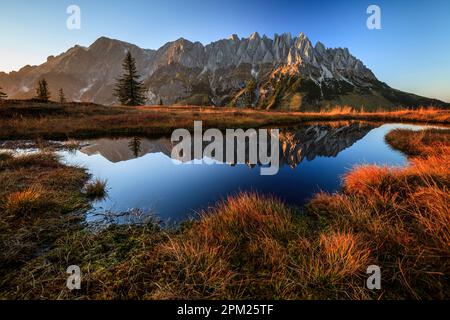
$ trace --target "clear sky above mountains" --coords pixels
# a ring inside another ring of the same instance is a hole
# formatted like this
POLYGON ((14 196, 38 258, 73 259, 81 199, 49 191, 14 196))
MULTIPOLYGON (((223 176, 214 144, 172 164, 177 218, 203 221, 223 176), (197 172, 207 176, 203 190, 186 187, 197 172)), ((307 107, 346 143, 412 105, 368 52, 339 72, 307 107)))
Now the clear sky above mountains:
POLYGON ((314 43, 319 40, 329 47, 348 47, 352 53, 372 69, 379 79, 398 89, 444 100, 450 102, 450 0, 370 1, 358 0, 338 1, 228 0, 138 0, 124 1, 114 0, 104 1, 74 0, 68 1, 42 0, 38 1, 24 0, 0 0, 0 71, 17 70, 27 64, 39 64, 44 62, 48 56, 58 54, 77 44, 88 46, 102 35, 133 43, 144 48, 156 49, 168 42, 181 37, 206 44, 236 33, 241 37, 247 37, 254 31, 273 37, 274 33, 290 32, 294 35, 304 32, 314 43), (366 26, 367 8, 371 3, 381 7, 382 30, 369 30, 366 26), (81 8, 81 30, 70 30, 66 28, 67 7, 74 4, 81 8))

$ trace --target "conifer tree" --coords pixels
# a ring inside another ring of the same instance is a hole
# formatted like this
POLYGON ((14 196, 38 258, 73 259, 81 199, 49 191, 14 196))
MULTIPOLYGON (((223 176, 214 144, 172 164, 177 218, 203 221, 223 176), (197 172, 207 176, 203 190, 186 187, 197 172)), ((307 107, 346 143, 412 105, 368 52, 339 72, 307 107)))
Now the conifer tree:
POLYGON ((43 79, 39 81, 38 86, 36 89, 37 96, 35 97, 38 99, 47 102, 49 101, 51 95, 49 90, 47 81, 44 79, 43 79))
POLYGON ((0 100, 4 100, 7 99, 7 94, 2 91, 2 87, 0 87, 0 100))
POLYGON ((59 91, 59 101, 60 103, 64 103, 68 101, 66 100, 64 92, 62 88, 60 88, 59 91))
POLYGON ((128 51, 122 65, 123 71, 123 76, 116 80, 117 82, 114 94, 122 105, 132 106, 141 105, 145 103, 146 99, 145 92, 146 90, 144 86, 142 81, 139 80, 140 78, 136 68, 136 63, 130 52, 128 51))
POLYGON ((129 141, 128 146, 130 150, 133 154, 135 158, 138 158, 140 153, 142 150, 141 144, 141 140, 140 138, 135 136, 129 141))

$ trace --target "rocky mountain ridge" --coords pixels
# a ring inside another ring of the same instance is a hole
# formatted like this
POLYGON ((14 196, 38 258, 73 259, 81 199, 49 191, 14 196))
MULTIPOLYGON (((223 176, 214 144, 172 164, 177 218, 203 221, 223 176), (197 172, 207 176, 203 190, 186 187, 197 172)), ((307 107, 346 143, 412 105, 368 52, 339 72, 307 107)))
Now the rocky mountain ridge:
POLYGON ((142 49, 126 42, 101 37, 88 47, 76 46, 57 56, 50 56, 45 63, 39 66, 27 66, 16 72, 0 73, 0 84, 11 98, 30 98, 34 96, 34 89, 38 80, 45 77, 55 98, 59 88, 63 88, 68 99, 105 104, 118 103, 112 95, 116 79, 121 73, 121 63, 128 50, 135 57, 138 69, 147 87, 148 104, 164 104, 232 106, 290 110, 315 110, 342 104, 368 108, 416 107, 420 105, 449 106, 441 101, 420 97, 393 89, 378 80, 371 70, 344 48, 327 48, 320 42, 314 45, 302 32, 297 38, 287 33, 269 38, 255 32, 249 38, 240 38, 236 35, 205 45, 182 38, 166 44, 157 50, 142 49))

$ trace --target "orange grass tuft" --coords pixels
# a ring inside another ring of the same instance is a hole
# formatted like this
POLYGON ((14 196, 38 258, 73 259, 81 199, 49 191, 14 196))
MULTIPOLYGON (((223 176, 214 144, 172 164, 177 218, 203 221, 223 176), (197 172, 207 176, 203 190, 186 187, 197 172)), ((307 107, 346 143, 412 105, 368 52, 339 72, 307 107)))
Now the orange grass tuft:
MULTIPOLYGON (((319 217, 326 218, 331 228, 340 232, 349 230, 363 241, 370 247, 378 261, 374 263, 382 267, 387 286, 386 294, 394 296, 400 294, 405 297, 416 298, 442 298, 450 296, 450 288, 445 285, 445 275, 450 272, 449 256, 450 244, 450 153, 441 151, 449 147, 449 130, 438 130, 419 132, 396 130, 387 135, 387 139, 393 146, 397 146, 410 155, 410 164, 404 168, 392 168, 372 166, 361 166, 348 173, 343 180, 344 192, 336 195, 318 194, 309 205, 310 212, 319 217), (432 148, 437 144, 441 148, 432 148)), ((342 243, 349 242, 342 238, 342 243)))
POLYGON ((39 210, 39 208, 43 203, 43 192, 42 188, 38 187, 31 187, 23 191, 15 192, 11 194, 7 197, 6 202, 4 207, 7 213, 14 216, 21 215, 28 215, 39 210))

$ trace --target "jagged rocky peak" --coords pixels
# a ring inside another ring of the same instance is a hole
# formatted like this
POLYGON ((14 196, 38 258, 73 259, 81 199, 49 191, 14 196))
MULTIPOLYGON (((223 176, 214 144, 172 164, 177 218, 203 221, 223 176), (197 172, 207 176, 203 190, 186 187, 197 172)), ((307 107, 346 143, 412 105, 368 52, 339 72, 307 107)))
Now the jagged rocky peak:
POLYGON ((110 44, 116 42, 120 42, 117 40, 113 39, 103 36, 99 38, 91 44, 90 48, 105 46, 109 46, 110 44))
POLYGON ((101 37, 89 46, 88 50, 95 53, 99 53, 101 52, 104 54, 116 48, 121 47, 121 48, 130 46, 132 45, 118 40, 112 39, 105 37, 101 37))
POLYGON ((326 50, 326 48, 324 44, 319 41, 316 44, 315 49, 317 53, 321 55, 325 54, 326 50))
POLYGON ((168 65, 179 64, 186 67, 191 68, 199 68, 203 67, 204 61, 204 48, 202 44, 198 42, 194 43, 190 41, 183 38, 180 38, 159 50, 162 55, 158 61, 158 65, 168 65))
POLYGON ((228 40, 235 41, 239 41, 240 39, 237 34, 232 34, 228 39, 228 40))
POLYGON ((249 38, 249 40, 254 41, 259 41, 261 38, 258 32, 255 32, 251 34, 249 38))
POLYGON ((319 60, 329 64, 325 67, 331 70, 347 69, 348 72, 359 71, 365 71, 362 62, 356 69, 355 66, 357 59, 350 55, 348 51, 330 51, 323 46, 320 42, 314 47, 309 39, 304 33, 300 33, 298 37, 294 37, 289 33, 285 33, 281 35, 275 35, 273 40, 265 35, 261 37, 258 32, 254 32, 247 38, 240 39, 235 33, 227 39, 217 41, 205 46, 199 43, 194 43, 182 38, 166 45, 160 49, 165 60, 158 59, 158 64, 165 63, 171 64, 177 63, 190 68, 196 67, 203 68, 214 71, 222 68, 239 66, 243 64, 250 64, 254 65, 269 64, 279 65, 286 64, 290 65, 303 64, 312 64, 315 68, 322 69, 318 65, 319 60))
POLYGON ((9 74, 2 74, 0 84, 11 98, 31 98, 38 80, 45 76, 53 93, 63 88, 68 100, 113 104, 117 103, 112 94, 116 80, 122 71, 121 65, 127 51, 131 51, 136 61, 137 67, 148 90, 148 104, 158 103, 162 100, 165 104, 193 104, 227 106, 291 109, 296 110, 321 108, 325 104, 356 104, 367 107, 369 103, 375 107, 396 107, 400 105, 414 106, 419 103, 428 104, 427 99, 399 92, 378 81, 374 74, 346 48, 328 48, 319 41, 314 46, 304 32, 295 37, 289 33, 275 34, 273 38, 255 32, 246 38, 241 38, 236 34, 224 39, 205 45, 182 38, 166 44, 156 50, 144 49, 129 43, 105 37, 98 38, 89 48, 76 46, 59 55, 51 57, 40 66, 27 67, 9 74), (251 94, 246 87, 250 80, 256 81, 251 94))

